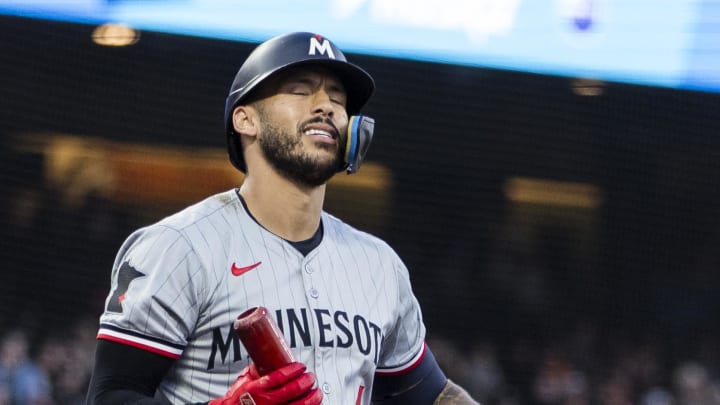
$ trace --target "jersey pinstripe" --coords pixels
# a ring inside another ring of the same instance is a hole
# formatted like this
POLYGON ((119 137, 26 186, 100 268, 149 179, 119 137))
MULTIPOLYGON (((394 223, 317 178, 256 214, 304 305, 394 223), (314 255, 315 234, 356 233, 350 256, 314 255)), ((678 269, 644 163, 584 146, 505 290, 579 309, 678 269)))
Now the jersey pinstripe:
POLYGON ((98 337, 134 346, 177 359, 159 388, 159 393, 173 403, 202 402, 223 395, 249 360, 231 328, 234 319, 250 307, 261 305, 268 308, 280 326, 297 359, 309 365, 325 394, 324 404, 369 404, 373 378, 376 373, 395 373, 412 368, 423 352, 425 331, 419 306, 412 292, 407 269, 393 250, 380 239, 355 229, 327 213, 322 213, 323 239, 317 247, 304 256, 289 243, 258 225, 245 209, 235 189, 211 197, 157 223, 134 232, 119 250, 113 267, 111 287, 100 322, 98 337))

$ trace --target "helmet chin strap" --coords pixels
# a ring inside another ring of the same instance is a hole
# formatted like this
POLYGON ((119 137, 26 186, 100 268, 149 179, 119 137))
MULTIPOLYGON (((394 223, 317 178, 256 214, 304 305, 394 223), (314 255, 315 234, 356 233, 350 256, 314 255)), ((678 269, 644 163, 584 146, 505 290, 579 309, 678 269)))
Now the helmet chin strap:
POLYGON ((357 172, 366 155, 373 137, 374 127, 375 122, 373 118, 361 115, 350 116, 347 132, 347 139, 344 156, 345 168, 347 174, 351 174, 357 172))

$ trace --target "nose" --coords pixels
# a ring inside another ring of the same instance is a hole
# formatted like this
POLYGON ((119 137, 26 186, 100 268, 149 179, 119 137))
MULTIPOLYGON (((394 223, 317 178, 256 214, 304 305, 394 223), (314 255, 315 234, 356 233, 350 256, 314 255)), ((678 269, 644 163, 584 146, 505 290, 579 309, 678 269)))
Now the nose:
POLYGON ((320 89, 316 91, 313 97, 313 113, 322 115, 331 118, 335 116, 335 112, 336 106, 331 100, 330 95, 324 89, 320 89))

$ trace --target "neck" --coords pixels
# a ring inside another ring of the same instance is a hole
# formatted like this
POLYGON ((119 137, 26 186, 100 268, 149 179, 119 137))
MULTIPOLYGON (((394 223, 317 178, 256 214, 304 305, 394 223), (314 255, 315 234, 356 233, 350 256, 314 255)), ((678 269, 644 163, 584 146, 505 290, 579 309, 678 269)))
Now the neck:
POLYGON ((240 188, 240 193, 244 199, 251 213, 260 224, 271 232, 289 241, 301 241, 311 238, 318 229, 325 195, 325 185, 314 187, 301 186, 273 172, 249 172, 240 188))

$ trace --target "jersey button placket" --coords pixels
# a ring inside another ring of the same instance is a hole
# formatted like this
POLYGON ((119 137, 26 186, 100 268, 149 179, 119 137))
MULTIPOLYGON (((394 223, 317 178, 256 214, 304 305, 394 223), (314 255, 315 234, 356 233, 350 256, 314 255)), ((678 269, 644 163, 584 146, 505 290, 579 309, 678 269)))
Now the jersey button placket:
POLYGON ((305 278, 304 276, 306 286, 310 286, 308 287, 307 292, 310 297, 314 299, 318 299, 320 295, 319 291, 314 285, 312 276, 315 271, 314 267, 308 262, 307 262, 302 265, 302 267, 305 273, 305 278))
MULTIPOLYGON (((310 263, 313 259, 312 257, 308 257, 304 263, 301 266, 303 273, 303 278, 308 298, 308 304, 312 311, 323 305, 323 300, 320 296, 320 291, 316 286, 314 282, 318 275, 318 268, 310 263)), ((318 383, 324 380, 322 376, 323 365, 323 361, 325 354, 325 349, 319 347, 315 347, 314 353, 316 369, 316 378, 318 379, 318 383)), ((323 387, 324 386, 329 390, 330 386, 325 381, 320 387, 326 395, 328 394, 323 387)), ((315 335, 316 340, 320 338, 315 335)))

